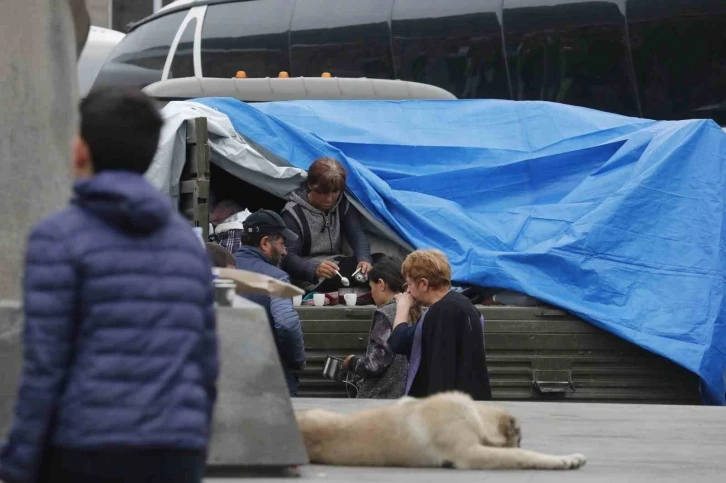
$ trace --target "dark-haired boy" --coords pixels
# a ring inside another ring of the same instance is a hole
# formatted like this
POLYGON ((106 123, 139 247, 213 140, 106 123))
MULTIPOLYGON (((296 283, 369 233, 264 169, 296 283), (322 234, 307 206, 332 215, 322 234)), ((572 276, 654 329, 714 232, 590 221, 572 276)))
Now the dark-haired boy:
POLYGON ((202 481, 218 372, 218 362, 212 275, 206 252, 186 221, 173 211, 170 200, 142 177, 154 157, 163 120, 148 97, 136 91, 102 90, 91 93, 81 104, 81 132, 75 143, 72 166, 75 175, 74 196, 68 207, 38 223, 29 236, 24 279, 24 360, 14 421, 0 457, 0 479, 9 482, 154 482, 197 483, 202 481))

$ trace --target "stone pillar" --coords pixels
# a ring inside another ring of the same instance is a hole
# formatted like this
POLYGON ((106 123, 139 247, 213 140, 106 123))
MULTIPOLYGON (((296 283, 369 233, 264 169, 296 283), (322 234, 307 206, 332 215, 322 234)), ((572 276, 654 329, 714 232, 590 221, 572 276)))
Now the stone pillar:
POLYGON ((76 47, 73 18, 68 2, 55 0, 24 0, 15 2, 3 2, 0 8, 0 130, 0 299, 19 299, 24 247, 28 231, 41 217, 66 204, 69 198, 71 141, 76 131, 77 98, 76 92, 76 47))
POLYGON ((17 385, 22 365, 22 313, 20 303, 16 301, 8 301, 0 300, 0 426, 0 438, 5 438, 10 427, 17 393, 17 385))

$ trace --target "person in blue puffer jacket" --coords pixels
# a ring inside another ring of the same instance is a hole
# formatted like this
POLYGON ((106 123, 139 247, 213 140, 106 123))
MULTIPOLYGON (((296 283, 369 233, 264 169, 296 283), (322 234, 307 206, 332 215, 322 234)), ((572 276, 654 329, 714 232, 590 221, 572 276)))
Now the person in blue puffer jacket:
POLYGON ((75 144, 72 164, 76 180, 70 206, 38 223, 29 235, 24 276, 24 359, 14 420, 0 456, 0 479, 9 482, 202 482, 218 375, 218 357, 212 272, 204 247, 187 222, 173 211, 170 199, 142 178, 153 158, 163 120, 147 96, 135 91, 104 90, 91 93, 81 104, 81 133, 75 144))
MULTIPOLYGON (((246 218, 243 224, 242 245, 236 253, 237 268, 262 274, 278 279, 286 283, 290 282, 288 274, 278 268, 282 259, 286 254, 285 242, 296 241, 297 235, 287 228, 279 214, 269 210, 259 210, 246 218)), ((299 316, 293 305, 291 300, 259 294, 244 294, 243 296, 265 308, 273 331, 288 387, 291 396, 297 396, 298 382, 296 373, 305 367, 305 351, 302 331, 299 316)))

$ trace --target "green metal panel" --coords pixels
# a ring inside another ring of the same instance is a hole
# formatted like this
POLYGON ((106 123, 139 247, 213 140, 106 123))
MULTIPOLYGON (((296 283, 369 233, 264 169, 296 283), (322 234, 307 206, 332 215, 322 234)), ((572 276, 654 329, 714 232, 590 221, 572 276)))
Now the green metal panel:
MULTIPOLYGON (((485 343, 494 398, 498 400, 546 400, 699 404, 698 377, 679 366, 587 323, 564 311, 543 307, 480 307, 479 311, 485 316, 485 343)), ((300 397, 347 397, 345 386, 323 378, 321 374, 326 356, 361 355, 365 350, 373 311, 372 307, 304 307, 299 307, 308 357, 308 366, 301 376, 300 397)))
POLYGON ((202 235, 204 240, 208 239, 209 225, 210 167, 210 149, 208 141, 207 118, 201 117, 186 121, 186 161, 181 175, 179 197, 179 211, 192 222, 193 226, 202 228, 202 235))

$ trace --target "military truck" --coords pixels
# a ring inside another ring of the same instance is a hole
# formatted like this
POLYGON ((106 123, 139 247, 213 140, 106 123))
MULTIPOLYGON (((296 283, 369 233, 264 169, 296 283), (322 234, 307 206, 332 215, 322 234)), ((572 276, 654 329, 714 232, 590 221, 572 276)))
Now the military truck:
MULTIPOLYGON (((485 341, 494 398, 500 400, 527 400, 699 404, 699 377, 674 363, 606 332, 556 307, 520 295, 527 306, 503 305, 497 299, 495 288, 484 291, 468 288, 485 319, 485 341)), ((145 91, 162 102, 209 96, 232 97, 249 102, 304 99, 422 98, 452 98, 450 94, 434 87, 400 81, 366 79, 304 78, 290 79, 283 76, 276 78, 254 79, 213 79, 199 78, 162 81, 148 86, 145 91)), ((247 193, 245 201, 251 211, 258 208, 281 209, 284 203, 284 190, 271 184, 261 185, 223 168, 224 161, 210 148, 207 118, 200 117, 188 120, 182 129, 186 140, 185 157, 180 175, 170 193, 181 211, 197 226, 208 232, 210 188, 230 193, 247 193)), ((328 380, 321 375, 326 356, 361 355, 365 351, 374 308, 370 306, 299 307, 309 364, 300 377, 300 397, 354 397, 355 391, 350 385, 328 380)), ((404 250, 413 248, 400 241, 404 250)), ((518 303, 504 300, 505 304, 518 303)))

